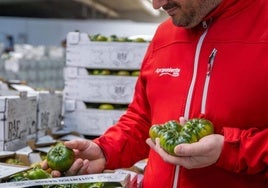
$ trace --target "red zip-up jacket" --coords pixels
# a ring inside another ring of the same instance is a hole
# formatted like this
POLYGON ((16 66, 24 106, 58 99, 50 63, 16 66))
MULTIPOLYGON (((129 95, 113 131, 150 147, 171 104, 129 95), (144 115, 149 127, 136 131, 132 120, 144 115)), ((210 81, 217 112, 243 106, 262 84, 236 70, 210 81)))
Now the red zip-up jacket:
POLYGON ((110 128, 106 133, 95 141, 104 151, 107 161, 107 168, 111 169, 131 166, 138 160, 148 157, 148 163, 145 169, 143 184, 143 188, 170 188, 174 187, 189 188, 268 188, 268 172, 268 0, 223 0, 221 4, 207 16, 201 24, 192 29, 187 29, 174 26, 170 19, 159 26, 145 56, 137 83, 133 101, 126 112, 115 125, 110 128), (145 142, 151 124, 163 123, 169 120, 177 119, 182 116, 189 118, 200 117, 200 115, 212 121, 215 127, 215 133, 224 135, 224 144, 220 157, 216 163, 208 167, 197 169, 187 169, 164 162, 159 155, 148 147, 145 142))

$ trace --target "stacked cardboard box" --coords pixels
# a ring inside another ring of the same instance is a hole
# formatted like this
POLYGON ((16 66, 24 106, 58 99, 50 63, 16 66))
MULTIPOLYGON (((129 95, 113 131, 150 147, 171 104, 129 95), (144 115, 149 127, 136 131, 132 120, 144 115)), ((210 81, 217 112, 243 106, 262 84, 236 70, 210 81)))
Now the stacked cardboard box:
POLYGON ((37 128, 37 124, 36 120, 37 114, 37 101, 35 96, 27 96, 27 92, 26 94, 22 92, 19 96, 14 95, 0 96, 0 150, 5 150, 14 151, 22 148, 26 146, 28 141, 36 138, 37 128))
POLYGON ((124 112, 127 105, 131 102, 137 77, 133 73, 138 71, 148 46, 147 42, 142 43, 134 42, 110 42, 90 41, 89 35, 85 33, 74 32, 70 32, 67 36, 66 65, 64 72, 64 80, 65 84, 63 93, 64 97, 63 112, 64 124, 66 129, 73 130, 85 135, 96 136, 103 134, 106 129, 117 121, 124 112), (109 110, 102 108, 104 104, 108 104, 113 107, 109 110))
POLYGON ((47 135, 51 133, 52 134, 62 129, 63 128, 62 121, 62 92, 56 91, 39 91, 37 94, 38 107, 37 110, 37 138, 47 135))
POLYGON ((27 146, 28 142, 32 141, 36 142, 42 137, 58 131, 62 129, 62 92, 50 91, 26 91, 28 87, 21 85, 16 85, 19 87, 13 86, 19 90, 0 90, 0 151, 15 151, 22 148, 27 146))

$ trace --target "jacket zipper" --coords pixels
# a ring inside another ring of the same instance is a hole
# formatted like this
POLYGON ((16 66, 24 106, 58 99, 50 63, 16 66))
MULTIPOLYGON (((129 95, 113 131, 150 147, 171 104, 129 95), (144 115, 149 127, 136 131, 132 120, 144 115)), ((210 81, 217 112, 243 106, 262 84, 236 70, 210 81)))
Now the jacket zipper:
POLYGON ((184 112, 184 116, 187 120, 189 118, 190 106, 192 98, 194 88, 196 80, 198 65, 199 58, 201 49, 203 42, 204 39, 207 33, 207 28, 204 33, 201 36, 198 42, 196 52, 195 51, 194 67, 193 74, 189 90, 186 102, 185 113, 184 112))
POLYGON ((210 80, 210 76, 214 62, 215 57, 217 53, 217 49, 215 48, 214 48, 211 53, 209 57, 208 63, 208 67, 206 77, 204 86, 204 90, 202 98, 201 109, 201 114, 205 114, 206 101, 207 99, 208 88, 210 80))
MULTIPOLYGON (((194 67, 193 74, 190 86, 186 102, 186 104, 184 116, 185 119, 189 119, 190 106, 192 98, 194 86, 195 86, 196 79, 198 66, 199 58, 202 45, 205 37, 207 33, 208 29, 207 23, 205 21, 201 24, 203 24, 203 28, 206 29, 202 35, 201 36, 197 44, 197 46, 195 54, 194 63, 194 67)), ((177 188, 178 184, 178 180, 180 171, 180 167, 178 164, 175 168, 175 171, 173 183, 173 188, 177 188)))

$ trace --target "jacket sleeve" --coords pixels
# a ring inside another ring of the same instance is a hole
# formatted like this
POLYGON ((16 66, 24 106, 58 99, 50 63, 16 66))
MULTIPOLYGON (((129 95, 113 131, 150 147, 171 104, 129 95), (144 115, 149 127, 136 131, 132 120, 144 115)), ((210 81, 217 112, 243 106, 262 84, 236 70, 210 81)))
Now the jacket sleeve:
MULTIPOLYGON (((141 74, 138 79, 136 83, 135 90, 132 102, 130 103, 126 112, 119 120, 116 124, 110 127, 103 135, 98 138, 94 140, 102 149, 106 158, 106 169, 113 169, 118 168, 129 167, 139 160, 147 158, 149 151, 149 147, 145 141, 148 137, 149 133, 149 129, 151 125, 151 113, 146 94, 145 89, 145 82, 142 77, 142 69, 141 74)), ((144 64, 148 56, 149 47, 143 61, 144 64)))
POLYGON ((252 174, 263 173, 268 179, 268 173, 267 169, 268 165, 268 128, 261 130, 255 128, 251 128, 246 130, 242 130, 237 128, 230 128, 226 127, 223 129, 224 139, 224 143, 221 155, 217 163, 217 165, 228 170, 238 173, 245 173, 252 174))

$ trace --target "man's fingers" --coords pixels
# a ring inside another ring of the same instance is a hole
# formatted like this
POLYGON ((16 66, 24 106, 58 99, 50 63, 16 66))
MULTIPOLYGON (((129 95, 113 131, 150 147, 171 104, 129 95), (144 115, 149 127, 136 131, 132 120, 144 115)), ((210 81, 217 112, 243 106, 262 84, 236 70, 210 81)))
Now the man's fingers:
POLYGON ((195 143, 187 144, 189 143, 181 144, 177 145, 174 149, 175 154, 179 156, 199 156, 201 154, 206 154, 207 152, 206 153, 207 149, 207 146, 202 144, 199 142, 193 142, 195 143))
POLYGON ((51 173, 52 177, 56 178, 57 177, 61 177, 61 173, 59 171, 53 170, 51 173))
POLYGON ((42 169, 48 169, 49 168, 47 162, 46 158, 45 160, 43 160, 40 164, 42 169))
POLYGON ((89 168, 90 161, 88 160, 84 160, 83 163, 82 167, 81 167, 77 173, 78 174, 82 175, 85 174, 89 174, 88 170, 90 167, 89 168))
POLYGON ((79 140, 65 141, 64 144, 65 146, 71 149, 84 150, 89 146, 89 141, 81 139, 77 139, 79 140))
POLYGON ((194 156, 207 155, 208 153, 211 149, 215 143, 214 138, 211 142, 211 138, 215 137, 213 136, 215 135, 209 135, 205 137, 204 137, 197 142, 192 143, 190 144, 186 143, 177 145, 174 149, 175 154, 179 156, 194 156))
POLYGON ((155 146, 155 143, 153 142, 151 138, 147 138, 146 141, 147 144, 152 148, 156 147, 155 146))
POLYGON ((77 175, 79 171, 83 166, 84 163, 82 159, 77 159, 70 168, 70 169, 65 172, 65 173, 66 176, 70 176, 77 175))

